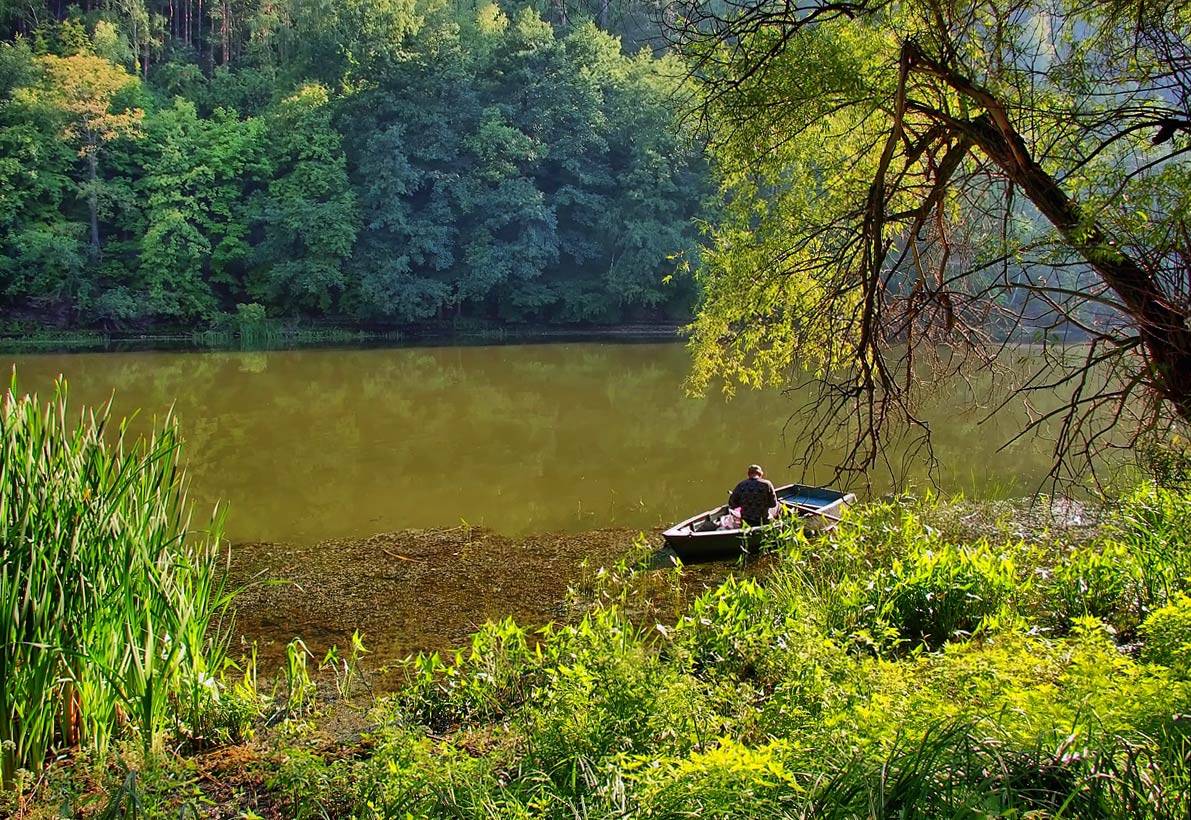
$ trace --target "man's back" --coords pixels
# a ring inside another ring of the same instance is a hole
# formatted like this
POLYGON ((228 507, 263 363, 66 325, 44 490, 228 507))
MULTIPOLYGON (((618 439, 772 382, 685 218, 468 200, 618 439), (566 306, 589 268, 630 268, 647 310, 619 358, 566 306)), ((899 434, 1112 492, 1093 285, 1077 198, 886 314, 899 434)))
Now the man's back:
POLYGON ((763 478, 751 476, 738 484, 730 494, 729 507, 741 507, 741 518, 752 526, 760 526, 768 521, 770 509, 778 505, 773 483, 763 478))

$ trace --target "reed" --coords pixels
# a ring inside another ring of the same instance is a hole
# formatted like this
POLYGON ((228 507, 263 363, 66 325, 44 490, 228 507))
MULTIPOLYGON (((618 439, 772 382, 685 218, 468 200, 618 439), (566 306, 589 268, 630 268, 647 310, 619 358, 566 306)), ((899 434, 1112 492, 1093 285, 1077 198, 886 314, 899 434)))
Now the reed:
POLYGON ((131 437, 125 420, 113 425, 109 405, 72 416, 68 411, 66 381, 56 382, 52 399, 43 407, 34 396, 17 394, 15 375, 0 412, 0 678, 5 683, 0 694, 0 772, 6 787, 12 785, 17 768, 39 770, 49 753, 80 744, 102 753, 117 736, 136 737, 149 753, 158 749, 170 719, 178 729, 201 722, 201 713, 217 697, 213 681, 224 669, 229 634, 225 618, 231 597, 223 583, 222 516, 216 511, 205 530, 192 529, 176 421, 170 416, 149 437, 131 437))
POLYGON ((40 328, 24 326, 19 323, 13 323, 5 327, 0 327, 0 350, 26 352, 102 349, 110 346, 112 341, 110 334, 86 330, 72 331, 40 328))
POLYGON ((264 308, 258 304, 238 304, 236 313, 221 315, 208 330, 191 333, 190 341, 199 347, 253 351, 276 349, 299 346, 336 345, 352 345, 378 341, 399 341, 403 335, 395 329, 377 330, 339 326, 329 323, 310 324, 305 322, 268 317, 264 308))

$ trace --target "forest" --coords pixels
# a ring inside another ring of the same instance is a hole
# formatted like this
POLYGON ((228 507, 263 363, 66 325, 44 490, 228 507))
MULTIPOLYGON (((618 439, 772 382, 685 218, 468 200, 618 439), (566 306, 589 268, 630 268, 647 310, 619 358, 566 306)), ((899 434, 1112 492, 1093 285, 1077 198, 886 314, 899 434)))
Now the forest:
POLYGON ((680 115, 687 87, 681 62, 648 44, 648 17, 640 7, 444 3, 433 0, 215 0, 106 0, 83 5, 6 2, 0 4, 0 300, 6 324, 135 331, 151 328, 203 329, 237 317, 318 320, 381 328, 445 320, 581 324, 684 321, 697 293, 689 272, 705 203, 713 189, 694 129, 680 115))

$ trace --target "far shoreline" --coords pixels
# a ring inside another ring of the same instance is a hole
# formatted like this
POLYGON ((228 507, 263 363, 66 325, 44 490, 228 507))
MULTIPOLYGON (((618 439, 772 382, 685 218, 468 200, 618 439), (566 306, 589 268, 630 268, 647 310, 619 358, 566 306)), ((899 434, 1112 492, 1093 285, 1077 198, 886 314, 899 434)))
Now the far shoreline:
POLYGON ((286 323, 257 334, 203 330, 152 329, 141 332, 131 331, 70 330, 54 328, 29 328, 24 332, 0 331, 0 354, 156 351, 259 351, 307 348, 329 348, 455 346, 581 342, 631 343, 636 342, 686 342, 685 323, 629 323, 605 326, 525 325, 456 325, 447 322, 423 326, 382 328, 347 325, 286 323))

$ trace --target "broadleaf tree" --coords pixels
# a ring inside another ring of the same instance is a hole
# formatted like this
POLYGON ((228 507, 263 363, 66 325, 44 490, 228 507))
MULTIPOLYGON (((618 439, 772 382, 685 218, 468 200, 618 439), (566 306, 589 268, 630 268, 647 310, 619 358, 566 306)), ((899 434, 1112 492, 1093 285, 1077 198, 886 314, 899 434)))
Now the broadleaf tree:
POLYGON ((328 91, 323 87, 311 83, 277 105, 268 118, 274 173, 260 204, 262 240, 256 248, 261 281, 254 284, 256 298, 267 299, 293 313, 314 308, 326 311, 334 304, 344 285, 343 266, 353 249, 357 232, 354 192, 350 189, 341 137, 331 124, 328 91))
POLYGON ((36 92, 51 107, 60 112, 63 121, 62 134, 67 141, 77 146, 79 155, 86 163, 86 177, 79 190, 88 207, 90 231, 90 252, 93 257, 99 257, 101 246, 98 214, 102 183, 99 171, 104 144, 121 137, 138 137, 144 113, 141 108, 123 106, 117 98, 121 92, 136 84, 136 78, 103 58, 91 54, 82 53, 63 57, 49 54, 36 58, 45 75, 45 83, 36 92))
POLYGON ((726 4, 697 1, 685 7, 670 32, 702 92, 701 110, 727 205, 711 236, 702 267, 705 296, 693 330, 693 387, 702 390, 721 377, 726 388, 809 378, 821 389, 805 420, 808 440, 845 428, 854 445, 839 469, 867 470, 880 463, 891 435, 917 436, 929 457, 929 428, 919 400, 936 381, 1005 363, 1025 340, 1036 344, 1042 362, 1013 388, 1037 409, 1022 431, 1048 429, 1055 438, 1055 479, 1082 473, 1102 448, 1191 420, 1191 229, 1191 5, 1167 0, 1042 0, 859 0, 852 2, 753 0, 726 4))
POLYGON ((510 322, 649 322, 688 317, 694 286, 669 261, 697 240, 693 220, 708 192, 697 141, 677 118, 682 68, 671 57, 628 56, 626 43, 572 11, 571 22, 556 29, 533 3, 438 3, 419 0, 109 0, 86 4, 33 0, 0 13, 0 307, 14 323, 122 331, 230 325, 227 317, 245 303, 284 323, 318 316, 335 322, 385 325, 510 322))

